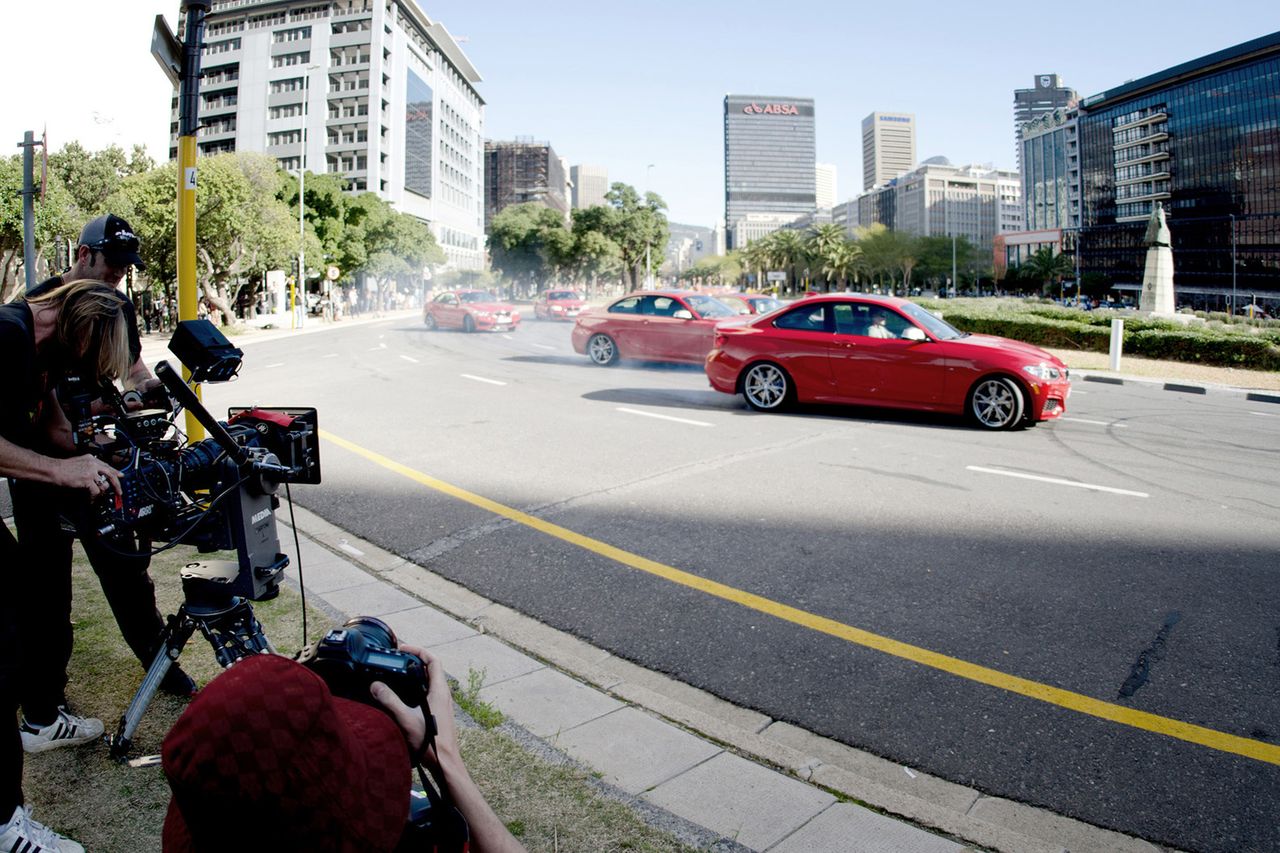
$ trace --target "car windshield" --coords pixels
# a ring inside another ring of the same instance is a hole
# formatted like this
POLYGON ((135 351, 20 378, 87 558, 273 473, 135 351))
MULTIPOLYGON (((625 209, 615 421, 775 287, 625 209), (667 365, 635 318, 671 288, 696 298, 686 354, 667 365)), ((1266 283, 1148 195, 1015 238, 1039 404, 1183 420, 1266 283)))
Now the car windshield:
POLYGON ((769 297, 763 297, 761 298, 754 298, 750 300, 757 314, 765 314, 780 308, 784 303, 776 299, 769 297))
POLYGON ((951 340, 964 337, 969 333, 962 332, 920 306, 913 303, 907 303, 899 306, 900 310, 928 332, 931 337, 940 340, 951 340))
POLYGON ((459 296, 460 300, 465 303, 490 303, 499 301, 492 293, 485 291, 472 291, 460 293, 459 296))
POLYGON ((547 294, 548 300, 577 300, 581 298, 576 292, 570 291, 554 291, 547 294))
POLYGON ((716 299, 702 294, 690 294, 685 297, 685 302, 703 318, 733 317, 737 316, 738 312, 716 299))

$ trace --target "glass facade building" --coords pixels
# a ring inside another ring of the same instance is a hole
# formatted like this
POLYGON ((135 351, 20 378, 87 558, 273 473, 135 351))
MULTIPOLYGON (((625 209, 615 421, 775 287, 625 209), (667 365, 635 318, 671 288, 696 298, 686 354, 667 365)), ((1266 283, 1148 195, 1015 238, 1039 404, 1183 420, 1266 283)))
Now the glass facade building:
POLYGON ((1029 230, 1077 228, 1080 224, 1079 199, 1080 169, 1077 130, 1077 115, 1075 109, 1058 109, 1024 124, 1020 129, 1022 194, 1024 203, 1024 227, 1029 230))
POLYGON ((1280 32, 1207 56, 1086 99, 1080 105, 1078 129, 1081 158, 1081 208, 1080 263, 1082 274, 1100 274, 1122 288, 1141 284, 1145 260, 1144 229, 1155 204, 1165 205, 1172 237, 1177 302, 1198 307, 1223 307, 1233 292, 1233 254, 1236 298, 1280 299, 1280 32))
MULTIPOLYGON (((733 235, 736 223, 747 218, 748 214, 768 214, 785 221, 787 217, 797 218, 812 213, 816 205, 816 149, 813 99, 750 95, 727 95, 724 100, 725 176, 725 220, 728 233, 733 235)), ((742 248, 731 240, 730 249, 742 248)))

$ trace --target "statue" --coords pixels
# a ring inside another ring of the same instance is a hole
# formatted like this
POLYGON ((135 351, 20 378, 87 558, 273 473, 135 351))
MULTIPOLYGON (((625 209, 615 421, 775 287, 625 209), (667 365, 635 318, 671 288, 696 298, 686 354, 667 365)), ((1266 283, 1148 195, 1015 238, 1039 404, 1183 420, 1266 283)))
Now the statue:
POLYGON ((1148 225, 1144 242, 1145 246, 1171 246, 1171 238, 1162 203, 1157 203, 1154 207, 1148 225))
POLYGON ((1176 319, 1175 310, 1173 276, 1174 271, 1170 229, 1166 220, 1163 205, 1158 203, 1153 206, 1144 241, 1148 248, 1139 306, 1140 313, 1176 319))

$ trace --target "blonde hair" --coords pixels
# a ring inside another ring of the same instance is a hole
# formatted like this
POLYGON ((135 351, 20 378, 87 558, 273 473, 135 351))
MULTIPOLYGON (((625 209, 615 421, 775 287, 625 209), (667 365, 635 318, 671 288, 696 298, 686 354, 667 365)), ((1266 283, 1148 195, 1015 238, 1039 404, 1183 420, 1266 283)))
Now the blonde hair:
POLYGON ((28 299, 32 307, 47 306, 56 308, 55 335, 57 341, 75 360, 94 368, 98 375, 92 378, 124 379, 132 363, 129 340, 125 297, 111 285, 97 280, 82 279, 63 284, 47 293, 28 299))

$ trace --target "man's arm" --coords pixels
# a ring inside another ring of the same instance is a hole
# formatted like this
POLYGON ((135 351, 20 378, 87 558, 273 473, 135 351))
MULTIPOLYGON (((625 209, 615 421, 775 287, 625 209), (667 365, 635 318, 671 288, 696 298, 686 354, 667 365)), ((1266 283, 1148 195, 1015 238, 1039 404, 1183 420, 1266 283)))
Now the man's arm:
MULTIPOLYGON (((427 664, 428 692, 426 705, 434 717, 437 730, 432 747, 424 757, 424 763, 466 820, 470 830, 470 849, 476 853, 525 853, 525 848, 512 835, 489 805, 467 771, 461 756, 454 719, 454 711, 451 692, 440 660, 420 648, 401 643, 400 649, 418 656, 427 664)), ((421 753, 426 734, 425 709, 407 707, 391 689, 381 682, 375 682, 371 687, 372 696, 385 707, 404 732, 412 756, 421 753)))
POLYGON ((47 456, 19 446, 0 436, 0 475, 25 480, 47 483, 68 488, 85 488, 91 497, 96 497, 112 490, 119 492, 119 472, 90 454, 61 459, 47 456))

